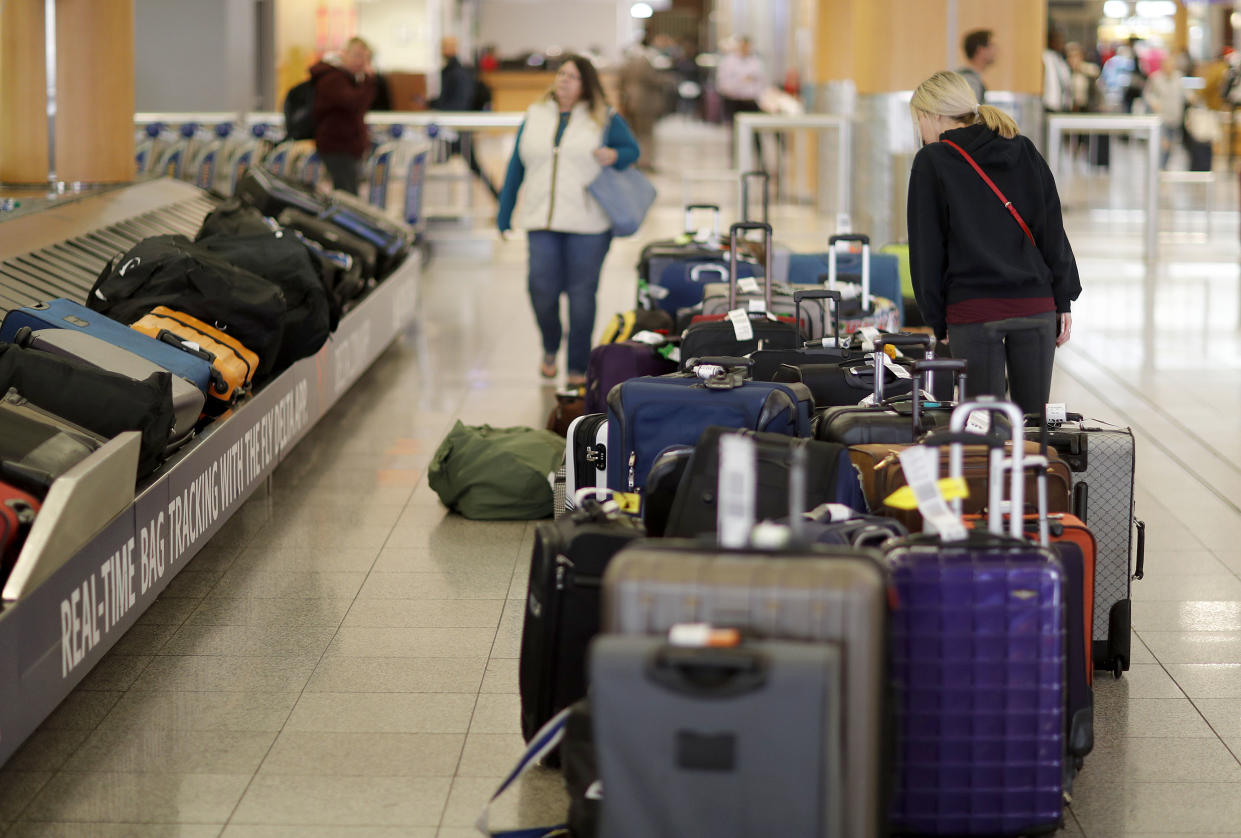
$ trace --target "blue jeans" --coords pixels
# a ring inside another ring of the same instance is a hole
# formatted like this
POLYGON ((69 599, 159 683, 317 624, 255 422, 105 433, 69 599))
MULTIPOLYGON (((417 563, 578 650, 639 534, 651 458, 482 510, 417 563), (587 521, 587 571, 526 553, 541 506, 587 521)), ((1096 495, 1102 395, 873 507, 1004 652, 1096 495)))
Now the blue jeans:
POLYGON ((612 236, 610 231, 596 234, 568 233, 541 230, 528 232, 529 273, 528 289, 535 316, 541 333, 544 353, 552 356, 558 352, 562 337, 559 303, 562 294, 568 294, 569 306, 568 352, 567 367, 569 374, 584 374, 587 366, 596 311, 596 295, 602 264, 609 248, 612 236))

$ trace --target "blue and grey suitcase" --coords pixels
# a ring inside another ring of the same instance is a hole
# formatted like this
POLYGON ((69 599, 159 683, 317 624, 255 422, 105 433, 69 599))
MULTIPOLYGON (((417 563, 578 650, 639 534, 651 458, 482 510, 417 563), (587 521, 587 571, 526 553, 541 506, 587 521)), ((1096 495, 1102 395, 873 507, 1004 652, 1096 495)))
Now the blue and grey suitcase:
MULTIPOLYGON (((1054 552, 1024 540, 1022 516, 1010 516, 1007 535, 1000 516, 1002 449, 993 449, 990 532, 969 531, 963 540, 946 541, 939 536, 921 535, 893 542, 886 551, 896 595, 891 628, 891 671, 897 702, 897 781, 890 814, 893 831, 933 835, 1018 835, 1055 830, 1062 821, 1065 784, 1072 774, 1067 755, 1067 659, 1065 573, 1054 552)), ((1021 510, 1024 498, 1020 411, 1014 404, 980 401, 959 406, 951 423, 954 445, 971 411, 1001 411, 1013 424, 1016 440, 1009 502, 1021 510)))
POLYGON ((131 352, 192 383, 205 393, 211 391, 213 370, 211 361, 146 335, 73 301, 61 298, 9 311, 0 325, 0 341, 13 342, 20 328, 28 327, 33 331, 48 329, 69 329, 83 332, 131 352))
POLYGON ((748 381, 740 368, 751 363, 745 358, 701 358, 697 366, 705 378, 695 372, 631 379, 615 386, 608 396, 607 487, 619 491, 639 491, 644 487, 648 471, 658 454, 673 445, 695 445, 702 432, 709 426, 756 430, 795 436, 809 436, 813 400, 804 385, 748 381))

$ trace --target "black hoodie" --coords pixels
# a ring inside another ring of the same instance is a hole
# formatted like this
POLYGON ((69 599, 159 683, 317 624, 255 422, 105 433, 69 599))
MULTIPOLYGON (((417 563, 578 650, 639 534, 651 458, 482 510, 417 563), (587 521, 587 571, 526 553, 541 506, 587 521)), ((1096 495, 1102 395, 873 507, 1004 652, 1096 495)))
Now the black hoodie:
POLYGON ((908 193, 908 221, 911 275, 920 312, 941 340, 946 334, 946 308, 952 303, 975 299, 1054 298, 1057 313, 1068 312, 1081 289, 1075 258, 1063 228, 1060 202, 1051 171, 1033 144, 1022 135, 1007 140, 980 123, 940 134, 965 149, 1022 215, 1038 245, 1037 250, 995 194, 956 149, 940 141, 923 147, 914 158, 908 193))

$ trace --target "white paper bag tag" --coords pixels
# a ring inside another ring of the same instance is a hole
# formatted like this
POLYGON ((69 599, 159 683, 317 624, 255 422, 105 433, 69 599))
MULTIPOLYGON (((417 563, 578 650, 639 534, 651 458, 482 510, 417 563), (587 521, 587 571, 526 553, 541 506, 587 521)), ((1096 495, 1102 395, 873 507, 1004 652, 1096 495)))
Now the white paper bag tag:
POLYGON ((1048 403, 1046 406, 1046 418, 1048 422, 1063 422, 1067 421, 1067 412, 1065 403, 1048 403))
POLYGON ((991 428, 991 416, 989 412, 985 411, 976 411, 971 413, 966 423, 965 429, 967 432, 979 434, 988 434, 991 428))
POLYGON ((829 522, 838 522, 850 520, 858 514, 850 507, 843 504, 829 502, 820 505, 807 515, 815 520, 821 520, 829 522))
POLYGON ((718 533, 720 545, 727 548, 741 548, 746 546, 754 521, 756 481, 755 448, 753 438, 736 434, 729 434, 720 437, 718 499, 718 533))
POLYGON ((679 364, 681 360, 681 351, 679 345, 670 349, 665 356, 667 360, 679 364))
POLYGON ((761 288, 757 281, 753 278, 740 278, 737 282, 738 291, 743 294, 757 294, 761 293, 761 288))
POLYGON ((951 510, 938 485, 940 453, 938 449, 927 446, 915 445, 899 453, 899 457, 906 480, 914 494, 918 508, 924 519, 924 531, 937 533, 946 541, 959 541, 967 537, 963 522, 951 510))
POLYGON ((753 329, 747 312, 743 309, 735 309, 727 313, 727 318, 731 323, 734 329, 735 337, 738 341, 747 341, 753 339, 753 329))
POLYGON ((667 287, 654 284, 647 284, 647 294, 652 298, 658 300, 664 299, 669 295, 670 291, 667 287))
POLYGON ((636 333, 631 336, 630 340, 636 342, 647 344, 653 346, 659 346, 666 342, 666 337, 655 332, 644 330, 636 333))
POLYGON ((751 299, 747 301, 748 305, 747 307, 749 312, 756 313, 766 313, 766 305, 764 299, 751 299))
POLYGON ((884 366, 897 378, 909 380, 911 378, 911 374, 908 369, 896 363, 885 354, 884 357, 884 366))

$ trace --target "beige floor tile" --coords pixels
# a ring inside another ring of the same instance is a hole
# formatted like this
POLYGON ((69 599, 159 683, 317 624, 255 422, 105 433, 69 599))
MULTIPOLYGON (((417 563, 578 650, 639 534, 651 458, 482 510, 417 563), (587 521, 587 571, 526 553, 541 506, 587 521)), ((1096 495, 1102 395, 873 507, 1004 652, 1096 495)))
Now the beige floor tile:
POLYGON ((109 713, 124 694, 119 691, 108 692, 77 689, 70 693, 42 724, 40 728, 50 730, 93 730, 109 713))
MULTIPOLYGON (((567 809, 567 797, 558 771, 539 768, 528 773, 493 806, 490 821, 493 828, 511 828, 541 826, 563 823, 567 809)), ((491 778, 458 777, 454 781, 442 822, 442 827, 467 827, 473 825, 488 800, 498 787, 503 778, 499 776, 491 778)))
MULTIPOLYGON (((335 825, 326 827, 302 825, 292 826, 235 824, 226 827, 219 838, 435 838, 436 832, 435 827, 384 827, 335 825)), ((477 838, 479 833, 475 832, 473 838, 477 838)))
POLYGON ((355 600, 342 624, 344 628, 376 627, 389 628, 494 628, 498 624, 504 604, 503 599, 464 599, 442 600, 420 599, 387 599, 372 598, 355 600))
POLYGON ((465 737, 461 734, 401 733, 331 733, 287 730, 280 734, 262 766, 263 774, 319 775, 326 776, 396 776, 407 777, 430 776, 453 776, 460 758, 465 737))
MULTIPOLYGON (((345 556, 361 552, 369 552, 374 557, 384 545, 393 531, 392 526, 370 527, 355 525, 343 526, 340 520, 323 519, 315 524, 277 525, 266 528, 247 544, 244 553, 260 553, 269 551, 282 556, 299 553, 328 557, 345 556)), ((244 560, 239 557, 238 564, 244 560)))
POLYGON ((161 596, 189 598, 200 598, 207 595, 220 581, 225 575, 226 571, 218 570, 198 570, 188 566, 172 578, 161 596))
POLYGON ((203 599, 185 621, 189 626, 224 625, 247 626, 288 626, 292 627, 339 626, 353 601, 351 597, 325 598, 256 598, 221 596, 212 596, 203 599))
POLYGON ((85 691, 104 691, 108 692, 121 691, 131 688, 140 678, 153 661, 153 657, 149 655, 128 655, 108 654, 96 664, 76 688, 85 691))
POLYGON ((292 598, 320 597, 329 598, 349 598, 357 594, 366 576, 364 572, 268 571, 233 566, 221 579, 217 593, 229 596, 267 598, 271 597, 292 598))
POLYGON ((1241 821, 1241 785, 1226 783, 1136 783, 1100 778, 1100 782, 1085 787, 1088 772, 1083 772, 1074 796, 1073 811, 1087 836, 1127 836, 1143 832, 1168 832, 1178 835, 1217 832, 1235 834, 1236 824, 1241 821))
POLYGON ((470 727, 470 733, 495 734, 520 733, 520 697, 515 693, 479 694, 470 727))
POLYGON ((1100 743, 1111 743, 1127 737, 1158 738, 1214 738, 1215 734, 1190 699, 1152 699, 1130 698, 1118 701, 1096 703, 1094 717, 1095 742, 1100 743))
MULTIPOLYGON (((0 767, 0 775, 13 772, 53 772, 61 768, 77 750, 90 734, 90 730, 72 729, 55 730, 40 728, 30 735, 16 751, 0 767)), ((5 781, 0 777, 0 785, 5 781)))
POLYGON ((15 821, 19 815, 23 815, 29 803, 54 775, 49 771, 6 771, 0 781, 0 822, 15 821))
POLYGON ((320 826, 351 825, 378 826, 437 826, 452 782, 448 777, 331 777, 260 774, 249 787, 231 822, 238 824, 272 824, 320 826))
POLYGON ((1234 575, 1212 574, 1179 577, 1174 575, 1160 577, 1157 584, 1136 584, 1132 586, 1132 597, 1137 602, 1166 601, 1225 601, 1232 602, 1241 601, 1241 580, 1234 575))
POLYGON ((424 693, 401 694, 385 693, 314 693, 306 692, 299 700, 284 729, 292 731, 345 732, 463 733, 468 729, 476 697, 470 694, 424 693))
POLYGON ((1158 738, 1130 737, 1111 740, 1097 738, 1094 750, 1087 758, 1088 769, 1083 772, 1082 781, 1088 786, 1097 781, 1112 783, 1120 780, 1141 783, 1241 783, 1241 765, 1217 738, 1158 738), (1091 778, 1089 768, 1095 765, 1106 765, 1108 775, 1105 779, 1101 773, 1091 778))
POLYGON ((1241 698, 1241 664, 1169 664, 1166 669, 1191 699, 1208 698, 1241 698))
POLYGON ((518 689, 518 660, 510 658, 493 658, 488 661, 480 692, 485 693, 516 693, 518 689))
POLYGON ((179 628, 177 625, 165 624, 134 624, 124 633, 111 649, 113 653, 120 655, 152 655, 160 653, 170 638, 176 634, 179 628))
POLYGON ((136 691, 234 691, 281 692, 301 689, 305 685, 317 662, 315 657, 295 658, 186 655, 182 656, 164 655, 150 661, 149 666, 133 682, 132 689, 136 691))
POLYGON ((245 790, 251 775, 141 773, 108 773, 62 774, 55 776, 40 792, 23 814, 23 819, 33 821, 44 820, 125 823, 187 823, 216 824, 225 822, 245 790))
POLYGON ((1157 665, 1140 665, 1134 664, 1121 679, 1113 679, 1100 672, 1094 682, 1094 686, 1096 702, 1112 697, 1127 698, 1184 698, 1183 694, 1177 685, 1163 668, 1157 665))
POLYGON ((6 838, 217 838, 224 827, 223 823, 217 824, 156 823, 46 822, 25 821, 17 824, 6 834, 6 838))
POLYGON ((149 625, 179 625, 185 621, 195 609, 198 603, 198 598, 176 597, 161 595, 138 619, 136 626, 149 625))
POLYGON ((508 589, 508 581, 504 574, 498 575, 482 569, 461 568, 450 572, 405 573, 370 573, 359 594, 360 599, 384 598, 407 599, 498 599, 504 597, 508 589))
POLYGON ((405 546, 391 543, 380 552, 373 569, 376 573, 443 573, 466 568, 491 572, 506 576, 512 569, 513 557, 507 549, 502 550, 491 547, 455 550, 433 549, 423 545, 405 546))
POLYGON ((492 658, 515 658, 520 657, 520 650, 522 631, 526 608, 524 600, 509 599, 506 603, 504 612, 501 618, 491 653, 492 658))
POLYGON ((163 653, 171 655, 219 655, 264 657, 269 656, 309 657, 321 655, 331 642, 336 630, 335 626, 303 626, 199 625, 183 625, 164 646, 163 653))
POLYGON ((386 658, 409 657, 419 658, 436 657, 486 657, 496 632, 490 628, 341 628, 327 650, 326 657, 344 656, 355 657, 382 657, 386 658))
POLYGON ((100 728, 117 730, 267 732, 279 731, 288 717, 298 697, 298 692, 242 691, 134 691, 126 694, 100 724, 100 728))
POLYGON ((1156 631, 1214 631, 1218 632, 1241 631, 1241 601, 1145 601, 1133 603, 1133 625, 1139 632, 1156 631))
POLYGON ((306 687, 306 692, 431 693, 473 693, 477 691, 486 663, 485 657, 395 658, 337 656, 324 658, 319 664, 306 687))
POLYGON ((1171 576, 1179 577, 1197 575, 1222 575, 1228 573, 1228 569, 1212 552, 1204 550, 1193 551, 1185 550, 1152 550, 1148 545, 1145 564, 1145 576, 1153 582, 1171 576))
POLYGON ((277 540, 248 546, 237 558, 230 569, 236 571, 250 569, 277 572, 369 572, 376 559, 379 548, 347 549, 313 546, 299 543, 285 544, 277 540))
POLYGON ((1141 638, 1154 656, 1163 664, 1192 663, 1228 663, 1241 662, 1241 632, 1216 632, 1200 631, 1182 632, 1142 631, 1141 638))
POLYGON ((1214 698, 1195 698, 1194 703, 1216 734, 1231 744, 1241 743, 1241 698, 1218 699, 1214 698))
POLYGON ((524 752, 526 747, 523 737, 516 733, 500 734, 478 733, 471 731, 466 740, 459 766, 456 773, 458 777, 502 777, 511 771, 524 752))
POLYGON ((104 723, 61 768, 64 773, 105 773, 109 772, 174 774, 247 774, 256 771, 276 736, 275 732, 211 730, 157 729, 112 726, 104 723))

